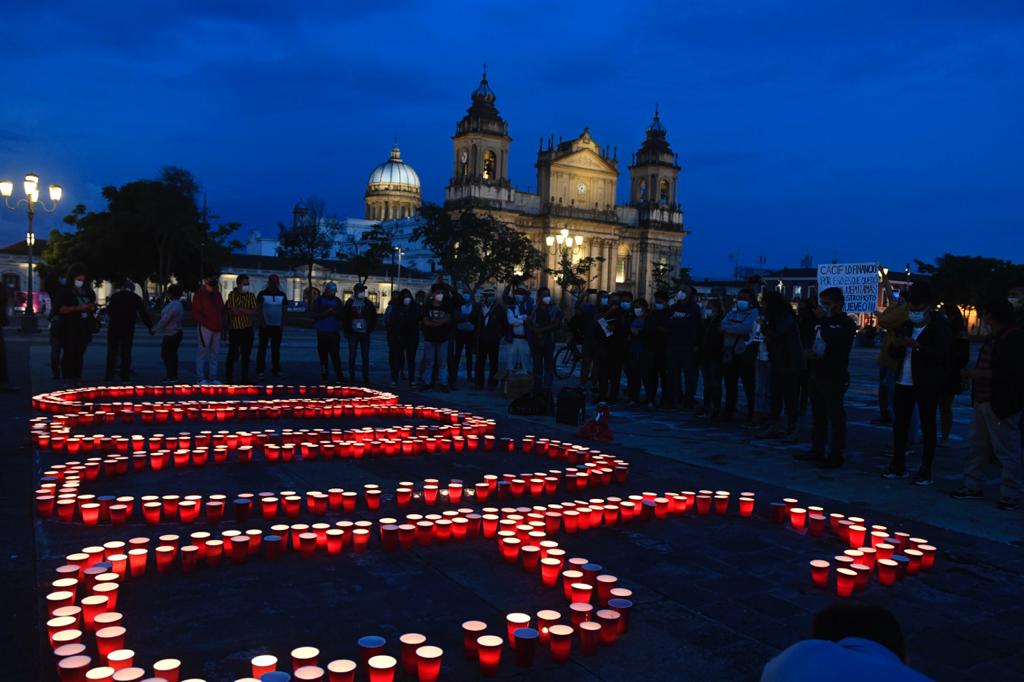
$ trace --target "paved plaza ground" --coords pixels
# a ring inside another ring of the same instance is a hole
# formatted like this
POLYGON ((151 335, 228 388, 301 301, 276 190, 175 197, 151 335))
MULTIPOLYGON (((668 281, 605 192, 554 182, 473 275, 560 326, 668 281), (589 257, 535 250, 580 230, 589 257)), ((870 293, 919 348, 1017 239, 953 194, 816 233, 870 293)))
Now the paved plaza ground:
MULTIPOLYGON (((1024 674, 1024 513, 997 510, 994 477, 986 501, 954 501, 946 494, 958 485, 970 412, 966 396, 957 398, 953 442, 939 451, 931 489, 879 478, 891 432, 869 422, 877 415, 875 350, 855 349, 848 398, 850 428, 846 467, 825 472, 793 460, 791 454, 807 446, 757 440, 738 426, 710 424, 684 412, 616 409, 613 418, 616 442, 594 446, 630 461, 630 481, 591 494, 623 496, 644 491, 707 489, 756 492, 760 510, 753 520, 702 515, 626 525, 558 538, 572 555, 590 558, 635 592, 630 632, 611 649, 555 667, 545 657, 527 672, 503 661, 501 677, 542 680, 751 680, 774 654, 808 634, 812 615, 835 598, 810 584, 806 561, 839 553, 836 539, 806 537, 769 521, 766 504, 787 496, 923 537, 940 549, 935 569, 889 589, 872 584, 856 598, 892 609, 908 634, 911 665, 936 679, 1019 680, 1024 674)), ((119 609, 132 621, 132 647, 145 654, 144 665, 167 655, 185 660, 188 675, 216 681, 243 677, 249 657, 269 650, 284 658, 293 646, 318 645, 326 658, 354 657, 357 637, 380 633, 394 645, 402 632, 422 631, 447 651, 442 679, 477 679, 476 668, 461 659, 460 622, 476 618, 498 626, 506 612, 559 608, 552 595, 518 569, 500 565, 493 544, 479 541, 460 546, 428 547, 396 553, 369 552, 344 560, 282 558, 279 563, 254 562, 230 570, 163 576, 148 589, 125 589, 119 609)), ((118 530, 36 520, 30 496, 51 456, 34 453, 28 440, 29 395, 58 388, 50 376, 46 335, 29 338, 6 332, 12 379, 23 390, 0 398, 0 435, 6 448, 2 503, 7 560, 0 577, 8 587, 3 636, 19 655, 6 657, 4 679, 52 679, 41 598, 66 554, 111 539, 160 534, 139 523, 118 530)), ((160 472, 102 482, 96 494, 192 493, 356 488, 373 481, 390 493, 398 480, 465 478, 543 466, 527 460, 435 457, 425 464, 422 458, 302 463, 280 467, 235 465, 182 472, 160 472)), ((575 442, 574 429, 548 419, 509 416, 506 400, 494 391, 421 392, 397 389, 401 401, 455 407, 498 420, 498 435, 534 434, 575 442)), ((283 384, 320 382, 311 331, 286 330, 283 384)), ((136 346, 134 384, 157 383, 163 379, 157 342, 141 335, 136 346)), ((390 391, 383 334, 373 337, 373 386, 390 391)), ((86 382, 101 383, 105 346, 99 338, 86 355, 86 382)), ((182 381, 191 381, 192 329, 182 347, 182 381)), ((354 420, 341 420, 341 428, 358 425, 354 420)), ((177 532, 172 523, 158 532, 177 532)))

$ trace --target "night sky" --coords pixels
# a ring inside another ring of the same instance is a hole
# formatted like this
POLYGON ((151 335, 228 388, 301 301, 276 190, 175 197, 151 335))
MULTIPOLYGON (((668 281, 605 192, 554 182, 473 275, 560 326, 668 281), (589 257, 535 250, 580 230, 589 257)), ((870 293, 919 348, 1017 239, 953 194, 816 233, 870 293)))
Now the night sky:
MULTIPOLYGON (((0 176, 19 179, 27 170, 65 186, 66 209, 79 202, 100 209, 99 188, 155 175, 163 164, 187 167, 202 181, 214 212, 242 223, 241 238, 254 229, 271 235, 301 196, 320 194, 333 214, 360 217, 366 177, 396 141, 423 181, 425 200, 440 201, 451 172, 451 136, 487 61, 490 82, 513 137, 509 172, 518 188, 535 190, 534 157, 539 137, 576 137, 586 125, 599 143, 617 146, 620 164, 619 200, 626 200, 628 165, 657 104, 683 168, 680 189, 688 230, 683 259, 701 277, 731 272, 730 253, 751 265, 764 255, 769 266, 796 265, 808 251, 816 261, 880 261, 894 267, 949 251, 1024 259, 1020 236, 1024 221, 1024 2, 749 2, 430 3, 382 2, 53 2, 4 4, 0 53, 6 81, 0 104, 0 176)), ((24 217, 4 210, 0 219, 0 242, 24 238, 24 217)), ((40 233, 60 224, 56 215, 39 220, 40 233)))

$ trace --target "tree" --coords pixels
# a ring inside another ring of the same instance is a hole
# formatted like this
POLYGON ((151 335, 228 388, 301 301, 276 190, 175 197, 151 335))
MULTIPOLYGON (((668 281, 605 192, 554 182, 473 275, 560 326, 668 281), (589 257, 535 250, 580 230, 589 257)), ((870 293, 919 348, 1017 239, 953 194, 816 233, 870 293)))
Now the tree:
POLYGON ((682 267, 676 275, 672 274, 676 267, 664 261, 659 261, 652 264, 652 275, 655 291, 670 291, 678 288, 685 283, 689 284, 691 280, 690 267, 682 267))
POLYGON ((290 228, 278 222, 279 236, 278 255, 306 266, 307 274, 307 288, 305 296, 310 296, 313 288, 312 273, 316 261, 329 258, 333 251, 336 238, 340 229, 340 224, 335 218, 326 216, 325 200, 311 195, 305 202, 301 202, 295 208, 292 225, 290 228))
POLYGON ((1011 261, 979 256, 962 256, 947 253, 936 259, 935 265, 916 260, 918 272, 929 277, 932 289, 938 300, 954 303, 965 308, 973 308, 991 297, 1004 295, 1006 290, 1013 282, 1024 279, 1024 264, 1016 264, 1011 261))
POLYGON ((424 205, 421 210, 422 223, 414 230, 413 238, 421 242, 431 251, 442 268, 452 278, 452 284, 475 290, 490 282, 509 282, 519 278, 528 277, 543 264, 543 256, 523 233, 487 214, 477 214, 471 210, 454 213, 435 205, 424 205))
POLYGON ((598 275, 590 275, 594 265, 604 261, 604 257, 586 257, 573 261, 570 249, 560 249, 555 268, 546 268, 546 272, 552 275, 555 281, 559 285, 563 292, 578 295, 583 293, 598 275))
POLYGON ((211 229, 195 204, 199 184, 189 171, 169 166, 162 168, 158 179, 133 181, 120 187, 107 186, 102 191, 108 210, 90 213, 84 205, 77 205, 63 221, 75 230, 69 233, 53 232, 43 256, 49 271, 62 271, 72 264, 82 265, 94 280, 117 281, 128 276, 136 282, 151 282, 161 289, 174 278, 187 288, 199 281, 197 263, 205 253, 209 261, 220 263, 236 243, 227 239, 238 227, 238 223, 225 223, 211 229))

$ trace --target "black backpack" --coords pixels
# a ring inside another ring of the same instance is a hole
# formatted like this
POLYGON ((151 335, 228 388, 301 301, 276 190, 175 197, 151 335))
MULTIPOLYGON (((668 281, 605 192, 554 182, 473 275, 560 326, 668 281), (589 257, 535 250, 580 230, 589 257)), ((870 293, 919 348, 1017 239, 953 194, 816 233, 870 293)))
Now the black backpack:
POLYGON ((585 405, 586 403, 584 391, 578 388, 564 387, 559 392, 557 397, 556 412, 556 421, 559 423, 576 426, 581 425, 585 419, 585 405))

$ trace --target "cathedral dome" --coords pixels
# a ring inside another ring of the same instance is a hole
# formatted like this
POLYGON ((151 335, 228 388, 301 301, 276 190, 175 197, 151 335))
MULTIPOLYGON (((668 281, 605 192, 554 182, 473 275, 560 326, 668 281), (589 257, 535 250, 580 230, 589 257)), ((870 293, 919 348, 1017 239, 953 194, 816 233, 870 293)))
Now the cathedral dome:
POLYGON ((399 147, 396 145, 391 151, 391 155, 389 160, 379 165, 371 172, 367 184, 367 191, 393 189, 420 192, 420 180, 415 170, 401 159, 399 147))

